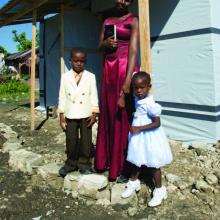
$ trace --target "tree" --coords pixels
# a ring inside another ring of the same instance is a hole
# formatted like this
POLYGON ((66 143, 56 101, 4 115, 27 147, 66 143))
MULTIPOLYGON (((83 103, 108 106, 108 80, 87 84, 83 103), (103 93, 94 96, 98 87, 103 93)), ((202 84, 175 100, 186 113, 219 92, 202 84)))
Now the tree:
MULTIPOLYGON (((25 51, 26 50, 31 49, 32 43, 32 41, 27 39, 26 37, 26 33, 24 32, 23 32, 20 34, 17 33, 17 30, 12 30, 13 36, 14 34, 13 38, 14 42, 16 42, 19 44, 16 46, 18 51, 21 52, 25 51)), ((37 29, 36 38, 36 45, 38 48, 39 44, 39 32, 37 29)))
POLYGON ((0 53, 3 53, 5 57, 9 56, 10 54, 4 47, 0 45, 0 53))

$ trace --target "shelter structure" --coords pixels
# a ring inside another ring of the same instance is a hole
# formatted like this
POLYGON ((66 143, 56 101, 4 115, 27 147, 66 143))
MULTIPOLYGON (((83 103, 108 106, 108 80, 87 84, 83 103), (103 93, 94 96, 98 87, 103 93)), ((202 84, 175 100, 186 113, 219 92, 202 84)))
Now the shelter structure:
MULTIPOLYGON (((6 66, 12 66, 16 69, 19 74, 23 73, 24 74, 31 74, 31 49, 28 49, 28 50, 21 52, 14 53, 6 57, 5 58, 5 62, 6 66)), ((36 77, 40 76, 39 75, 39 49, 37 48, 35 52, 36 54, 36 68, 35 66, 36 72, 36 77)))
MULTIPOLYGON (((203 0, 199 1, 179 0, 166 1, 162 0, 135 0, 132 10, 139 15, 140 25, 140 61, 142 69, 152 73, 154 87, 153 92, 154 98, 163 105, 162 122, 169 137, 174 139, 188 142, 199 141, 204 141, 211 144, 220 139, 220 92, 220 70, 219 63, 220 19, 218 19, 218 12, 220 8, 220 2, 216 0, 203 0)), ((71 47, 84 47, 89 55, 87 68, 96 73, 99 81, 101 74, 101 56, 96 49, 98 41, 102 18, 108 15, 108 11, 112 8, 114 0, 40 0, 32 1, 12 0, 0 10, 0 26, 33 21, 33 41, 34 41, 36 21, 40 21, 40 73, 42 101, 45 105, 56 105, 58 93, 60 74, 69 68, 68 55, 71 47), (44 17, 52 12, 55 16, 44 17)), ((32 76, 34 74, 34 63, 33 68, 32 76)), ((34 114, 32 109, 32 117, 34 114)))

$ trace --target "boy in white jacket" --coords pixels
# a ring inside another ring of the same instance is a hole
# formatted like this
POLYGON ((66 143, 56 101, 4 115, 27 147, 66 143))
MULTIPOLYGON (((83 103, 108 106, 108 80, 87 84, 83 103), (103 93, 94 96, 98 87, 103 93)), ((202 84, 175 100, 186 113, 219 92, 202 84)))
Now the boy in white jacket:
POLYGON ((60 114, 60 125, 62 129, 66 132, 66 147, 67 159, 65 163, 65 166, 61 168, 59 172, 61 176, 65 177, 67 173, 79 170, 82 174, 88 174, 92 172, 91 165, 92 136, 92 126, 96 121, 96 117, 99 112, 97 91, 95 75, 92 73, 84 70, 87 55, 83 50, 79 49, 73 49, 71 52, 71 56, 70 61, 72 65, 72 69, 64 74, 62 75, 60 85, 59 98, 58 111, 60 114), (79 129, 80 131, 80 139, 79 136, 79 129))

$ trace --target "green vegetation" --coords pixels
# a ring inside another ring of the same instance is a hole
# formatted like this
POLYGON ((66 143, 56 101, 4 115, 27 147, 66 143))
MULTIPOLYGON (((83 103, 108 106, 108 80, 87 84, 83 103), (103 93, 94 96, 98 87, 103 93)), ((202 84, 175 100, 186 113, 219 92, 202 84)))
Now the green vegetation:
MULTIPOLYGON (((13 41, 19 44, 16 46, 18 51, 21 52, 26 51, 24 50, 30 49, 32 45, 32 41, 27 39, 26 37, 26 33, 24 32, 23 32, 20 34, 17 33, 17 30, 12 30, 13 36, 13 41)), ((39 30, 37 30, 36 37, 36 47, 39 47, 39 30)))
POLYGON ((5 94, 20 93, 28 93, 29 89, 29 85, 25 83, 19 81, 13 80, 10 81, 5 83, 1 83, 0 86, 0 93, 1 95, 5 94))
POLYGON ((0 53, 3 53, 5 57, 9 56, 10 54, 4 47, 0 45, 0 53))
POLYGON ((10 75, 0 75, 0 101, 9 100, 18 100, 27 99, 29 96, 29 91, 30 87, 27 83, 13 79, 12 80, 10 75))

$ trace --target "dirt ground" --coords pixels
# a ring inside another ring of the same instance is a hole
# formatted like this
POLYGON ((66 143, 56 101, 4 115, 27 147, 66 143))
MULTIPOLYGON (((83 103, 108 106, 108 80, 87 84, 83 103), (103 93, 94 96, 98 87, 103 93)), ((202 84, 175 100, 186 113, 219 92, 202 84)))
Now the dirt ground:
MULTIPOLYGON (((195 152, 188 150, 180 150, 177 146, 172 147, 174 155, 174 163, 169 167, 164 169, 164 174, 173 173, 181 177, 188 185, 186 188, 180 186, 178 190, 173 184, 170 188, 174 187, 173 193, 169 194, 168 198, 164 204, 158 208, 149 208, 146 203, 141 205, 138 212, 132 217, 127 214, 128 207, 121 208, 113 207, 109 207, 105 208, 88 202, 86 199, 82 200, 75 199, 70 195, 65 194, 62 190, 53 188, 46 185, 39 185, 33 184, 33 177, 20 172, 13 172, 8 165, 8 154, 4 154, 0 152, 0 220, 6 220, 13 219, 17 220, 36 219, 34 220, 55 219, 100 219, 111 220, 115 219, 164 220, 191 220, 204 220, 219 219, 220 213, 219 209, 220 205, 220 201, 219 184, 215 187, 215 191, 200 192, 196 194, 191 193, 195 183, 190 183, 190 178, 194 180, 202 175, 206 176, 205 170, 198 166, 195 156, 195 152)), ((63 163, 65 156, 64 146, 62 140, 63 136, 62 131, 59 127, 59 123, 58 118, 49 118, 47 121, 44 114, 36 112, 36 124, 37 130, 30 133, 30 110, 28 106, 25 102, 7 102, 5 101, 0 103, 0 122, 10 126, 13 130, 17 132, 23 144, 23 148, 44 155, 44 163, 48 162, 63 163)), ((0 150, 5 141, 4 137, 0 134, 0 150)))

